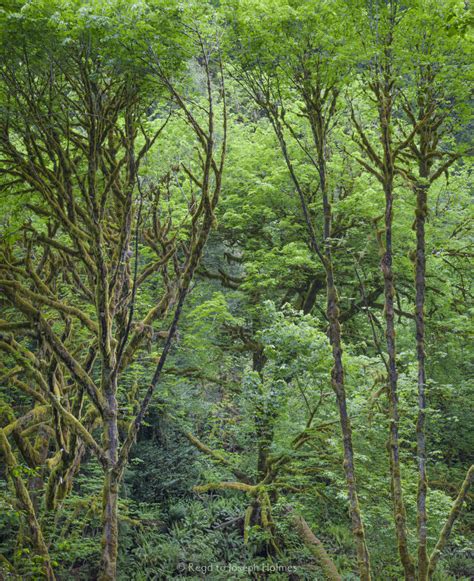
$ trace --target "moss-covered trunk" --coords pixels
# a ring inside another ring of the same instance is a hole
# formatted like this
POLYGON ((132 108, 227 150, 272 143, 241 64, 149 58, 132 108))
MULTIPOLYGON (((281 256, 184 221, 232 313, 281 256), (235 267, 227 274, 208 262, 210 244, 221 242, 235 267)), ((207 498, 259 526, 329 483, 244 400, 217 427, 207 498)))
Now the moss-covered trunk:
MULTIPOLYGON (((393 267, 392 227, 393 217, 393 179, 394 173, 391 141, 390 136, 390 114, 383 105, 381 112, 381 124, 385 155, 384 162, 384 173, 385 181, 384 185, 385 203, 385 251, 381 261, 381 266, 384 282, 384 310, 386 325, 386 339, 388 359, 388 372, 389 437, 390 466, 391 474, 391 487, 394 515, 394 521, 400 557, 407 581, 415 581, 415 568, 409 551, 407 535, 406 513, 402 488, 399 443, 398 377, 396 359, 396 347, 394 313, 394 305, 395 289, 393 267)), ((390 102, 390 95, 386 96, 385 103, 390 102)))
MULTIPOLYGON (((336 396, 343 443, 344 469, 348 493, 352 530, 356 546, 359 574, 362 581, 370 581, 371 577, 370 562, 358 496, 354 459, 351 422, 348 414, 343 359, 340 318, 339 299, 334 274, 332 247, 332 208, 328 189, 326 152, 327 148, 326 139, 327 123, 324 119, 324 108, 318 97, 318 91, 312 101, 316 115, 310 116, 310 120, 317 153, 319 179, 323 205, 324 264, 326 275, 326 314, 329 325, 329 338, 332 350, 333 364, 331 375, 331 384, 336 396)), ((335 91, 334 96, 334 105, 327 114, 334 113, 337 95, 335 91)))
MULTIPOLYGON (((344 468, 348 492, 352 529, 356 545, 359 573, 362 581, 367 581, 371 580, 370 562, 359 503, 354 462, 354 456, 351 421, 348 415, 342 354, 341 329, 339 319, 339 312, 337 291, 334 279, 332 257, 328 240, 326 247, 327 308, 326 312, 329 323, 329 336, 332 349, 333 361, 333 366, 331 374, 331 383, 336 396, 343 442, 344 468)), ((330 214, 326 219, 330 221, 330 214)), ((325 205, 330 205, 327 201, 325 205)))
POLYGON ((101 581, 109 581, 117 579, 118 532, 118 509, 119 477, 113 469, 106 472, 103 487, 102 524, 103 529, 102 534, 102 556, 100 578, 101 581))
MULTIPOLYGON (((418 546, 418 581, 426 581, 428 577, 428 567, 429 563, 427 545, 427 514, 426 501, 428 487, 427 483, 425 421, 426 407, 426 390, 425 353, 424 345, 425 341, 425 323, 424 318, 426 258, 425 253, 425 223, 427 211, 427 185, 419 184, 416 188, 417 203, 415 224, 416 232, 415 284, 416 290, 415 309, 416 343, 418 366, 418 415, 416 428, 417 440, 418 480, 417 510, 418 546)), ((423 171, 423 177, 427 176, 428 171, 423 171)))
POLYGON ((104 475, 102 509, 102 555, 100 579, 106 581, 116 579, 117 569, 118 539, 118 496, 121 473, 118 469, 119 435, 118 426, 118 409, 116 395, 117 389, 116 374, 111 371, 112 367, 106 366, 103 372, 103 382, 105 394, 106 407, 104 415, 104 447, 106 454, 106 463, 104 467, 104 475))

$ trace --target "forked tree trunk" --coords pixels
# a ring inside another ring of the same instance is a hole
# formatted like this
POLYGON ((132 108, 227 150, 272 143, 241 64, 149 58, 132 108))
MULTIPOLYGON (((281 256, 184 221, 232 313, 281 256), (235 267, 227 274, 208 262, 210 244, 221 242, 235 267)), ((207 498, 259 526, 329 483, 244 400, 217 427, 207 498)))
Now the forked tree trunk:
POLYGON ((330 95, 332 100, 328 110, 321 98, 321 93, 318 80, 317 89, 313 94, 313 87, 302 86, 301 90, 307 109, 309 121, 317 154, 316 168, 318 172, 323 204, 323 250, 319 247, 310 213, 303 190, 291 162, 280 122, 271 108, 267 108, 291 177, 298 193, 313 252, 320 258, 326 274, 326 294, 327 298, 326 313, 329 324, 329 338, 332 349, 333 363, 331 374, 331 383, 336 396, 343 442, 344 468, 349 500, 353 534, 356 546, 359 573, 361 581, 370 581, 371 577, 369 556, 358 498, 357 486, 355 472, 351 422, 347 409, 342 352, 341 330, 340 326, 337 288, 335 284, 331 246, 332 224, 332 211, 328 193, 326 153, 326 139, 329 120, 335 109, 338 93, 329 91, 326 95, 330 95))

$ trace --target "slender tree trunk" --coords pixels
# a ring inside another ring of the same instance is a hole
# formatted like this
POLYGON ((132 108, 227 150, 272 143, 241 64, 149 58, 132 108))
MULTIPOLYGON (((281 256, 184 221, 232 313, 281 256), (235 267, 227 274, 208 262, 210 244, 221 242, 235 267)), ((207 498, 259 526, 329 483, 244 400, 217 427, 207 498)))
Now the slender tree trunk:
MULTIPOLYGON (((356 545, 358 565, 361 581, 371 581, 370 561, 358 498, 356 476, 355 472, 351 422, 347 410, 347 401, 346 397, 342 347, 337 288, 335 284, 331 244, 332 226, 332 210, 327 189, 325 147, 325 139, 322 137, 315 141, 318 147, 318 160, 320 180, 323 202, 324 223, 323 227, 327 302, 326 313, 329 324, 329 336, 333 358, 333 367, 331 373, 331 383, 336 396, 343 439, 344 469, 348 492, 353 533, 356 545)), ((321 123, 318 131, 319 135, 324 136, 324 127, 321 123)))
POLYGON ((119 481, 119 477, 114 469, 110 469, 105 475, 103 490, 102 523, 103 527, 102 542, 102 559, 101 566, 100 581, 111 581, 117 578, 118 533, 118 507, 119 481))
MULTIPOLYGON (((388 399, 390 427, 389 432, 389 448, 392 498, 394 514, 394 521, 400 557, 406 581, 415 581, 415 568, 408 546, 406 512, 403 496, 399 443, 398 377, 396 359, 396 344, 394 311, 395 287, 393 269, 393 244, 392 239, 394 184, 396 149, 393 144, 392 131, 392 116, 394 95, 393 91, 392 48, 392 27, 386 40, 380 73, 381 77, 373 86, 374 94, 378 103, 379 125, 383 151, 383 157, 380 161, 381 169, 381 180, 383 187, 385 202, 384 222, 385 230, 385 247, 381 262, 381 267, 384 283, 384 311, 386 326, 386 338, 388 361, 388 399)), ((391 28, 394 24, 395 13, 391 13, 391 28)))
POLYGON ((327 315, 329 322, 329 335, 333 357, 333 366, 331 374, 332 386, 335 392, 339 412, 341 431, 343 436, 344 468, 349 498, 352 529, 356 544, 357 556, 360 576, 362 581, 370 580, 371 576, 370 569, 370 562, 358 498, 356 478, 355 472, 351 422, 347 411, 344 372, 342 357, 341 330, 339 320, 339 313, 337 291, 334 281, 331 253, 327 250, 327 263, 326 267, 327 285, 327 315))
POLYGON ((118 538, 118 499, 120 480, 120 475, 117 469, 118 455, 118 415, 116 395, 116 376, 109 373, 111 369, 106 369, 104 373, 104 381, 107 386, 106 393, 106 403, 107 407, 104 417, 104 446, 107 458, 107 465, 105 469, 103 489, 102 520, 102 557, 100 579, 102 581, 116 580, 117 570, 118 538))
MULTIPOLYGON (((416 343, 418 366, 418 415, 416 428, 417 440, 418 480, 417 509, 418 549, 418 575, 419 581, 426 581, 428 577, 428 567, 429 563, 427 545, 427 512, 426 508, 427 488, 426 455, 425 420, 426 410, 426 391, 425 352, 424 348, 425 338, 424 306, 425 300, 425 272, 426 268, 425 247, 425 223, 427 211, 427 186, 419 183, 416 187, 417 204, 415 225, 416 232, 415 286, 416 290, 415 311, 416 343)), ((428 171, 422 171, 426 168, 421 168, 420 177, 427 177, 428 171)))
POLYGON ((412 148, 418 160, 418 178, 414 184, 416 199, 415 223, 416 239, 415 270, 415 288, 416 292, 415 305, 416 347, 418 370, 417 384, 418 388, 418 415, 416 428, 417 442, 418 482, 417 507, 418 557, 418 581, 428 581, 430 566, 427 543, 427 510, 426 503, 428 490, 427 471, 426 465, 427 461, 425 426, 427 401, 426 397, 425 342, 425 319, 424 315, 426 268, 426 253, 425 226, 428 210, 428 195, 430 184, 442 174, 441 167, 446 169, 457 159, 455 155, 447 156, 447 160, 432 174, 432 168, 434 161, 438 155, 442 157, 445 152, 437 149, 440 138, 440 128, 443 122, 443 117, 437 109, 437 101, 434 76, 431 66, 422 67, 422 74, 416 100, 418 111, 417 117, 412 111, 411 118, 416 129, 416 121, 420 127, 418 147, 415 143, 412 148))
POLYGON ((326 274, 327 307, 326 312, 329 323, 329 337, 333 351, 332 385, 336 396, 343 439, 344 467, 349 499, 353 533, 356 545, 360 577, 362 581, 371 581, 370 563, 358 499, 354 462, 351 425, 347 409, 342 358, 342 349, 337 290, 334 279, 331 249, 331 208, 328 195, 326 175, 326 139, 330 118, 334 114, 338 93, 335 89, 323 90, 329 87, 321 87, 321 79, 314 79, 305 71, 301 80, 300 91, 307 108, 307 117, 310 124, 317 156, 317 162, 311 155, 311 160, 317 169, 323 198, 324 218, 324 247, 321 251, 315 231, 311 214, 307 204, 304 190, 298 178, 289 154, 282 125, 283 118, 278 112, 278 107, 274 106, 268 99, 262 98, 259 90, 255 90, 255 101, 266 110, 277 138, 291 178, 296 188, 309 237, 310 246, 315 255, 320 259, 326 274), (330 97, 330 103, 324 101, 330 97))
POLYGON ((391 161, 386 166, 387 180, 384 185, 385 201, 385 252, 381 261, 381 265, 384 281, 384 306, 386 325, 386 336, 388 360, 389 400, 389 408, 390 430, 389 441, 392 497, 393 498, 395 527, 397 536, 399 553, 407 581, 415 581, 415 570, 408 546, 405 505, 403 497, 399 451, 399 430, 398 391, 397 387, 398 377, 396 363, 396 347, 394 317, 394 305, 395 289, 392 262, 392 253, 393 183, 393 174, 391 168, 391 161))
MULTIPOLYGON (((341 429, 343 439, 344 469, 348 492, 352 525, 352 530, 356 543, 357 557, 360 577, 362 581, 366 581, 371 579, 369 555, 366 542, 365 535, 358 498, 356 476, 355 472, 351 422, 347 410, 340 332, 340 326, 337 315, 338 311, 336 289, 328 283, 328 309, 327 313, 330 324, 330 337, 334 362, 331 374, 332 385, 335 392, 339 413, 341 429)), ((332 278, 332 267, 328 272, 328 279, 332 278)))
POLYGON ((396 77, 393 70, 394 57, 393 52, 393 35, 397 22, 398 2, 387 2, 388 29, 384 38, 377 38, 377 44, 382 50, 373 61, 372 80, 369 85, 373 100, 377 103, 379 134, 383 155, 377 152, 378 144, 375 148, 352 112, 352 118, 358 134, 358 142, 361 148, 368 156, 370 163, 359 160, 366 169, 375 176, 382 185, 385 201, 384 223, 385 231, 385 244, 380 240, 382 251, 381 269, 384 283, 384 309, 387 352, 389 427, 389 439, 388 443, 390 472, 390 482, 396 535, 399 553, 406 581, 415 581, 415 566, 408 547, 407 519, 402 487, 399 438, 398 381, 396 359, 396 346, 394 312, 395 286, 392 262, 393 258, 392 233, 394 190, 395 162, 399 153, 413 141, 413 135, 397 145, 393 141, 393 128, 392 117, 394 104, 396 77))

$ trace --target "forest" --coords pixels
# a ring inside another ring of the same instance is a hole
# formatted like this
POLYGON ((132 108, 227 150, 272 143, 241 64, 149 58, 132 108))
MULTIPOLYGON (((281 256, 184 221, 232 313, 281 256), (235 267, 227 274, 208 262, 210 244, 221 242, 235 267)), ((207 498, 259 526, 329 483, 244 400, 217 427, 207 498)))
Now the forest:
POLYGON ((468 0, 2 0, 0 18, 0 580, 165 580, 468 581, 474 578, 474 332, 472 160, 473 12, 468 0))

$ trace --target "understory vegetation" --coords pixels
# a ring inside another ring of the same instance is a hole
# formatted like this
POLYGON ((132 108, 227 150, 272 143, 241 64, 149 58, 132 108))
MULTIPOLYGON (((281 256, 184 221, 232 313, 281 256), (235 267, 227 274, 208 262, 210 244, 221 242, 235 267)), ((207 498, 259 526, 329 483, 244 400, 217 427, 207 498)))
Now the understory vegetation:
POLYGON ((0 250, 0 571, 1 579, 95 580, 202 579, 467 581, 474 578, 474 431, 472 143, 472 15, 468 2, 457 0, 6 0, 0 8, 0 187, 2 208, 0 250))

